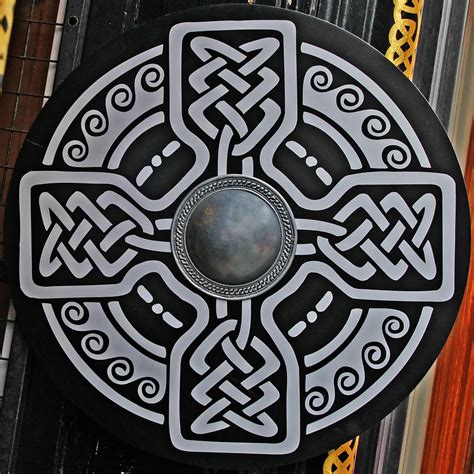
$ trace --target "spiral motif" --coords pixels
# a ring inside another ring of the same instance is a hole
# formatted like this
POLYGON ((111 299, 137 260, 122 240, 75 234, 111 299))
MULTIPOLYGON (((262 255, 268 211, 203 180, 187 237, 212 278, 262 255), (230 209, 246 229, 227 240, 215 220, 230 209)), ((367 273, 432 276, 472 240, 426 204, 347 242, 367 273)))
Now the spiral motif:
POLYGON ((380 369, 387 365, 389 361, 390 356, 390 352, 386 346, 379 342, 373 342, 366 345, 363 350, 363 357, 368 366, 374 369, 380 369))
POLYGON ((305 407, 307 411, 311 414, 316 415, 320 415, 324 414, 329 411, 332 405, 334 400, 331 401, 328 393, 326 389, 322 387, 316 387, 306 396, 305 403, 305 407))
POLYGON ((408 148, 404 144, 400 143, 396 145, 388 145, 383 152, 383 157, 385 162, 391 167, 397 169, 402 169, 408 166, 411 160, 411 154, 408 148))
POLYGON ((115 109, 123 112, 130 109, 134 102, 134 94, 130 87, 124 84, 120 84, 116 86, 107 94, 106 103, 111 106, 115 109))
POLYGON ((76 327, 85 324, 88 319, 88 315, 85 311, 83 306, 75 302, 68 302, 62 307, 61 312, 61 317, 64 323, 69 327, 76 330, 79 329, 76 327))
POLYGON ((108 338, 103 333, 95 332, 91 332, 83 337, 81 342, 81 346, 84 352, 90 357, 96 359, 100 356, 106 352, 108 345, 108 338))
POLYGON ((333 77, 331 71, 327 68, 323 66, 316 66, 310 69, 314 73, 311 79, 311 83, 312 87, 316 90, 323 91, 327 90, 332 85, 333 81, 333 77))
POLYGON ((129 359, 121 358, 117 359, 110 364, 107 370, 107 375, 111 381, 115 383, 120 385, 129 383, 133 375, 134 371, 133 363, 129 359))
POLYGON ((408 331, 409 327, 409 321, 405 314, 403 318, 400 314, 400 316, 391 316, 384 322, 383 327, 383 333, 392 338, 400 338, 406 335, 408 331))
POLYGON ((101 112, 97 110, 91 110, 86 112, 82 118, 81 123, 82 133, 92 136, 99 136, 103 134, 107 131, 108 125, 108 121, 105 115, 101 112))
POLYGON ((142 401, 148 404, 153 404, 159 402, 162 398, 162 394, 160 393, 160 389, 159 385, 156 380, 148 378, 141 381, 138 387, 138 395, 142 401))
POLYGON ((364 100, 364 95, 362 91, 359 87, 350 85, 339 88, 336 97, 336 103, 338 108, 343 111, 348 112, 352 112, 359 108, 362 104, 364 100))
POLYGON ((77 161, 81 161, 86 158, 88 151, 86 144, 81 141, 77 140, 72 140, 65 145, 63 151, 62 156, 63 154, 63 158, 66 162, 69 160, 77 161))
POLYGON ((339 373, 336 377, 336 385, 340 392, 346 395, 351 395, 361 388, 364 378, 358 371, 351 367, 343 367, 339 373))
POLYGON ((158 89, 162 83, 164 78, 164 71, 162 67, 156 64, 148 64, 140 69, 137 75, 137 81, 144 90, 148 92, 152 92, 158 89))
POLYGON ((366 137, 371 138, 380 138, 386 135, 391 130, 391 125, 389 119, 383 114, 379 113, 375 113, 375 111, 371 111, 371 115, 364 120, 362 124, 362 131, 366 137))

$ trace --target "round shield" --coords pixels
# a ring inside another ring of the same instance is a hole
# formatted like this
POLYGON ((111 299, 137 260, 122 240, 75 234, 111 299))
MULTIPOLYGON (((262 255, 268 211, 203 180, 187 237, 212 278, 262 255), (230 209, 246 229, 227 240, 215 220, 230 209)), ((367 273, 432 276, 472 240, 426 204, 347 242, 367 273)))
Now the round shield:
POLYGON ((284 464, 307 458, 337 446, 368 428, 403 400, 431 366, 454 322, 465 284, 469 251, 469 217, 462 176, 449 141, 431 109, 415 87, 381 55, 351 34, 311 17, 282 9, 236 5, 184 11, 151 22, 111 43, 69 77, 46 106, 28 136, 15 170, 7 209, 7 261, 14 302, 23 331, 55 381, 80 408, 119 437, 154 454, 189 463, 224 468, 284 464))

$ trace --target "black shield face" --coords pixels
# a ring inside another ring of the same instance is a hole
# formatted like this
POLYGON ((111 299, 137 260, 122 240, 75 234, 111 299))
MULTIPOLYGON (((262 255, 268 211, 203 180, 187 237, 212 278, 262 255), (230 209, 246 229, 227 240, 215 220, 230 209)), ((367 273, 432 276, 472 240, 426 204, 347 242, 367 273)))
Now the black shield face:
POLYGON ((413 85, 381 55, 354 36, 312 17, 278 9, 252 6, 227 6, 192 10, 167 16, 137 29, 106 47, 65 81, 43 111, 27 138, 15 171, 7 209, 7 262, 15 305, 23 331, 56 382, 77 405, 117 436, 151 453, 188 463, 225 468, 282 464, 307 458, 332 448, 368 428, 403 400, 431 366, 454 322, 465 284, 469 251, 469 217, 462 177, 452 147, 431 109, 413 85))

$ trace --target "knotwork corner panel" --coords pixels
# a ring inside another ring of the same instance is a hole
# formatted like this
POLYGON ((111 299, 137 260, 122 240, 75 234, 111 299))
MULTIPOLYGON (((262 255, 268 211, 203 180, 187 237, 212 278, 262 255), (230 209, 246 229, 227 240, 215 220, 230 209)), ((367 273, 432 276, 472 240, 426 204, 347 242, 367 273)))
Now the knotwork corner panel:
POLYGON ((413 86, 375 50, 338 28, 304 15, 278 9, 252 6, 227 6, 193 10, 168 16, 138 29, 105 48, 70 77, 49 102, 28 137, 13 178, 8 207, 8 265, 14 299, 25 334, 65 393, 92 417, 124 439, 150 452, 191 463, 225 467, 282 464, 309 457, 335 446, 370 426, 404 399, 433 362, 453 324, 464 287, 469 251, 469 221, 463 181, 452 149, 433 112, 413 86))

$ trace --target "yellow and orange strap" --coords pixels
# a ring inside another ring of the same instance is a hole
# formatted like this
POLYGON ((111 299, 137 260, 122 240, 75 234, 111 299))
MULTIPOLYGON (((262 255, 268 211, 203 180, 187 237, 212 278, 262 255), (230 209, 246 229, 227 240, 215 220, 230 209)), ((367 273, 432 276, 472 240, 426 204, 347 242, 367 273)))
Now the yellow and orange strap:
POLYGON ((421 20, 423 5, 423 0, 394 0, 394 8, 393 15, 394 23, 389 32, 389 47, 386 52, 385 56, 395 65, 400 68, 409 79, 412 79, 419 37, 421 20))

